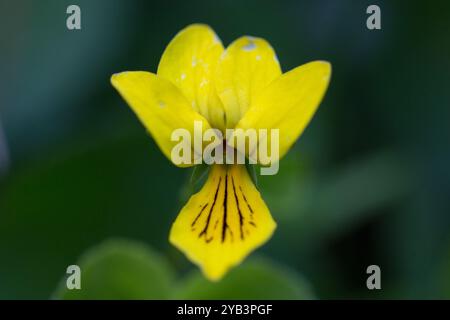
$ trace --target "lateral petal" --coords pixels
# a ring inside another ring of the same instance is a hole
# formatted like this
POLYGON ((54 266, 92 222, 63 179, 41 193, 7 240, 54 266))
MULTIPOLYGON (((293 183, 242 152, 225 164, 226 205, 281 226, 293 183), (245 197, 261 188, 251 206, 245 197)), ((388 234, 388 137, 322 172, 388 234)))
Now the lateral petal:
MULTIPOLYGON (((236 129, 279 129, 279 159, 283 157, 305 129, 318 107, 327 89, 331 73, 331 67, 330 63, 323 61, 315 61, 300 66, 284 74, 274 81, 255 97, 248 111, 236 126, 236 129)), ((271 146, 270 135, 268 135, 267 144, 271 146)), ((259 141, 258 143, 266 143, 266 141, 259 141)), ((254 150, 254 146, 250 148, 254 150)))
MULTIPOLYGON (((176 86, 169 81, 159 77, 152 73, 140 71, 130 71, 116 74, 111 77, 111 83, 119 92, 155 140, 161 150, 167 158, 173 162, 171 158, 171 151, 179 142, 175 141, 171 141, 171 136, 175 129, 184 129, 189 132, 191 139, 194 139, 194 125, 195 121, 199 121, 202 125, 203 131, 210 128, 208 121, 201 115, 192 109, 188 101, 176 86)), ((192 159, 191 164, 175 164, 183 167, 190 166, 194 163, 194 158, 201 156, 194 151, 194 145, 191 140, 186 148, 191 148, 192 159)))

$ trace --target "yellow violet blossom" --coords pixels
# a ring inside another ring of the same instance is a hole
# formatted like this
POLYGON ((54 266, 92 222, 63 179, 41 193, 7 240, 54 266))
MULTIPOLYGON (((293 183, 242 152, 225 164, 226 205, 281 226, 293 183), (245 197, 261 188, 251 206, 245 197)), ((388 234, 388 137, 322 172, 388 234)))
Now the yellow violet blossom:
MULTIPOLYGON (((194 121, 200 121, 204 129, 217 128, 223 132, 226 128, 255 129, 279 129, 279 158, 283 157, 301 134, 313 116, 327 88, 332 68, 328 62, 316 61, 305 64, 283 74, 273 48, 264 39, 246 36, 240 38, 233 42, 225 49, 215 32, 207 25, 193 24, 180 31, 169 44, 162 55, 156 74, 142 71, 124 72, 113 75, 111 79, 112 84, 126 101, 153 137, 163 153, 171 160, 171 150, 178 143, 171 140, 171 134, 175 129, 183 128, 194 134, 194 121)), ((213 164, 206 182, 199 192, 191 197, 174 222, 170 234, 170 242, 186 254, 189 259, 200 267, 206 277, 212 280, 220 280, 230 268, 242 262, 245 257, 271 237, 276 225, 267 207, 253 183, 244 164, 225 165, 213 164)))

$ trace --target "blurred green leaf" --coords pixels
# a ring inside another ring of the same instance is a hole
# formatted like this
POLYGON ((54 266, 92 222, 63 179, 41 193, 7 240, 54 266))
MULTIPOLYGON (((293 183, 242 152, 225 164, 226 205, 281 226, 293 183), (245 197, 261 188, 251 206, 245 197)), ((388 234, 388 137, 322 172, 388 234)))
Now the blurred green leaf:
POLYGON ((259 180, 259 188, 264 198, 276 219, 289 221, 301 219, 302 215, 309 210, 310 205, 310 201, 316 182, 311 176, 314 170, 308 170, 305 157, 301 157, 299 153, 295 152, 291 152, 286 155, 280 163, 279 172, 275 175, 265 176, 261 176, 259 180))
POLYGON ((313 299, 314 297, 308 284, 302 279, 295 274, 265 259, 257 258, 246 262, 234 269, 219 282, 211 282, 206 279, 197 271, 188 276, 174 296, 178 299, 313 299))
POLYGON ((401 200, 410 193, 414 185, 414 181, 408 174, 410 169, 403 158, 397 154, 384 150, 358 160, 320 175, 314 175, 314 170, 307 171, 305 163, 300 160, 297 154, 288 155, 281 164, 279 173, 275 176, 270 176, 260 179, 261 190, 274 216, 289 234, 294 234, 299 244, 309 247, 318 245, 325 240, 349 230, 367 219, 372 215, 382 212, 378 209, 401 200))
POLYGON ((330 173, 319 181, 313 199, 320 199, 311 205, 311 210, 305 214, 303 224, 296 229, 308 238, 310 243, 326 239, 343 233, 347 231, 366 220, 372 215, 383 212, 382 210, 374 210, 385 207, 390 204, 395 203, 404 198, 412 191, 415 182, 408 173, 410 169, 405 160, 397 154, 387 151, 382 151, 358 160, 330 173))
POLYGON ((13 165, 4 179, 0 179, 0 249, 2 260, 9 263, 0 263, 0 299, 13 298, 25 298, 45 299, 54 291, 55 285, 67 266, 77 260, 80 254, 93 245, 115 236, 133 239, 152 244, 152 248, 161 252, 169 246, 167 239, 170 225, 178 212, 176 201, 168 201, 168 191, 177 191, 186 171, 175 169, 141 128, 133 129, 122 119, 123 126, 114 121, 112 127, 120 130, 104 130, 100 133, 95 133, 91 130, 82 130, 76 139, 66 140, 65 145, 31 161, 13 165), (46 276, 36 277, 36 272, 46 276))
POLYGON ((130 241, 120 240, 110 240, 88 251, 80 260, 78 264, 81 269, 81 290, 67 290, 66 285, 66 276, 61 282, 60 286, 55 294, 55 298, 68 299, 167 299, 172 285, 173 275, 171 268, 164 259, 144 245, 130 241))

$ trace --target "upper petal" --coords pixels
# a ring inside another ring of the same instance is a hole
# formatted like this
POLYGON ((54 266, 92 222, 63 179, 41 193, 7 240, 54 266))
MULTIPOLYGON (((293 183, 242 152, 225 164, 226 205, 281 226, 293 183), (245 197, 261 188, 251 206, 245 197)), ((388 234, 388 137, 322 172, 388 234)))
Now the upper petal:
POLYGON ((264 88, 281 74, 281 70, 275 52, 268 42, 263 39, 245 36, 236 40, 228 46, 220 58, 215 77, 215 85, 219 96, 223 103, 225 110, 227 123, 226 124, 228 128, 233 128, 240 119, 246 112, 257 94, 261 93, 264 88))
POLYGON ((213 30, 209 26, 201 24, 193 24, 183 29, 174 37, 165 50, 161 58, 158 68, 157 74, 169 80, 179 88, 189 101, 192 107, 206 118, 216 127, 223 126, 223 108, 218 98, 214 96, 215 92, 213 82, 213 74, 218 60, 224 49, 220 40, 213 30))
MULTIPOLYGON (((331 73, 331 67, 330 63, 322 61, 315 61, 300 66, 284 74, 272 83, 254 99, 248 111, 236 126, 236 128, 249 129, 279 129, 279 158, 283 157, 301 134, 313 116, 321 101, 328 86, 331 73)), ((267 141, 269 147, 271 141, 267 141)), ((267 139, 270 140, 270 134, 267 139)))
MULTIPOLYGON (((135 71, 137 72, 124 72, 116 74, 111 77, 111 83, 119 92, 136 114, 140 120, 151 134, 162 151, 167 158, 171 159, 171 153, 172 149, 178 142, 171 141, 171 135, 175 129, 187 129, 190 133, 191 137, 194 137, 194 121, 200 121, 205 130, 210 128, 208 121, 201 115, 192 109, 188 101, 176 86, 169 81, 161 78, 149 72, 135 71)), ((195 157, 195 152, 191 151, 192 157, 195 157)))

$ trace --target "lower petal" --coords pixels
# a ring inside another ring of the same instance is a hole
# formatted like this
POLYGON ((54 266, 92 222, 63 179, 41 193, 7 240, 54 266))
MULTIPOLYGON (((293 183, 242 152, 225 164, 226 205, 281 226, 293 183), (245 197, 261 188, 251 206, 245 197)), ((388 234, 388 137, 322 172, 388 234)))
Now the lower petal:
POLYGON ((244 165, 214 165, 204 186, 197 194, 193 195, 181 211, 173 225, 170 234, 170 242, 186 254, 189 259, 201 268, 205 276, 211 280, 219 280, 232 267, 239 264, 254 250, 266 242, 271 236, 276 226, 268 209, 252 181, 244 165))

